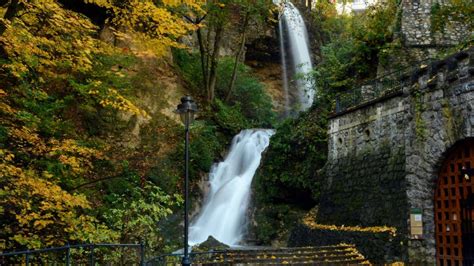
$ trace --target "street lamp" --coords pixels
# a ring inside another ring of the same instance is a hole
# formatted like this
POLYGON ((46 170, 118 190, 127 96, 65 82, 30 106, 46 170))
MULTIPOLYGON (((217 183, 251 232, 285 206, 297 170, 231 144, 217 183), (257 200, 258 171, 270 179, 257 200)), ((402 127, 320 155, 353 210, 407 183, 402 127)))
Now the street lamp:
POLYGON ((185 178, 184 201, 185 208, 184 213, 184 255, 182 261, 183 266, 191 265, 191 263, 188 252, 188 231, 189 227, 188 218, 188 186, 189 172, 188 168, 189 160, 189 126, 194 120, 194 116, 198 109, 196 104, 190 96, 185 96, 181 98, 181 103, 177 107, 175 113, 179 114, 182 122, 185 126, 185 178))

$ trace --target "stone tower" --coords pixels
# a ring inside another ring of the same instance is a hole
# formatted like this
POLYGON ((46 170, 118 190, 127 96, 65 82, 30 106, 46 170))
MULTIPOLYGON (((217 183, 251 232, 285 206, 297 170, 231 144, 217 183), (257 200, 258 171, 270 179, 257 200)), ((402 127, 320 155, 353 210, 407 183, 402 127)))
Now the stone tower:
POLYGON ((432 55, 438 50, 454 46, 466 39, 471 33, 466 23, 461 23, 450 19, 442 31, 434 31, 432 28, 432 9, 438 5, 442 6, 446 4, 444 0, 402 0, 401 9, 401 30, 400 35, 403 46, 411 50, 410 56, 414 56, 414 58, 419 59, 432 55))

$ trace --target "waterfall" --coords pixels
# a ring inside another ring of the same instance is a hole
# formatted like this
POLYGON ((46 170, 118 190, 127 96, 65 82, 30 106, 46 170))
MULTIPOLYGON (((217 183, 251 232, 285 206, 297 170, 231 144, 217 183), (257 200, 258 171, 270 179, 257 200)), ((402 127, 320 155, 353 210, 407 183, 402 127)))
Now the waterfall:
POLYGON ((210 189, 200 213, 195 221, 191 222, 189 240, 190 245, 195 245, 201 243, 211 236, 223 243, 232 246, 238 245, 241 241, 245 232, 246 214, 249 201, 251 184, 254 175, 260 163, 261 158, 261 154, 269 144, 270 137, 274 134, 274 130, 262 129, 248 129, 242 131, 233 138, 230 150, 224 161, 217 164, 213 165, 209 174, 210 189))
POLYGON ((304 111, 311 107, 315 93, 313 80, 308 75, 312 69, 307 31, 304 21, 299 11, 291 2, 274 0, 274 3, 280 5, 282 9, 279 25, 280 48, 282 60, 284 94, 286 98, 285 103, 290 102, 288 90, 288 74, 292 79, 296 79, 296 93, 292 93, 294 98, 291 105, 297 111, 304 111), (291 71, 288 71, 288 64, 291 64, 291 71))
MULTIPOLYGON (((200 212, 196 219, 192 221, 189 234, 189 242, 191 246, 204 242, 210 236, 225 244, 232 246, 238 245, 242 242, 245 231, 247 213, 250 197, 251 182, 260 162, 262 152, 268 147, 270 138, 274 134, 274 130, 264 129, 250 129, 242 131, 234 137, 230 150, 224 161, 212 166, 209 176, 210 188, 200 212)), ((291 108, 295 111, 304 111, 311 107, 315 93, 312 80, 307 77, 312 68, 308 44, 307 29, 299 12, 291 2, 273 1, 283 7, 279 25, 281 55, 283 74, 283 86, 285 98, 285 114, 289 113, 291 108), (295 79, 296 83, 290 85, 290 79, 295 79), (295 88, 296 92, 290 92, 290 88, 295 88)))
POLYGON ((281 35, 283 31, 283 20, 279 20, 280 46, 281 60, 282 64, 283 76, 282 74, 283 82, 284 96, 285 100, 284 105, 285 116, 288 116, 290 111, 289 97, 288 88, 288 76, 287 71, 286 56, 285 49, 284 40, 281 36, 281 35))

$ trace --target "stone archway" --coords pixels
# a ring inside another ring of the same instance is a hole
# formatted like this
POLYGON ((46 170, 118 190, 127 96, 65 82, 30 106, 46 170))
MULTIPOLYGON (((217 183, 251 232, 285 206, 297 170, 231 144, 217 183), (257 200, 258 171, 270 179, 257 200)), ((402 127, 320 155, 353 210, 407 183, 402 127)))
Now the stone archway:
POLYGON ((474 168, 474 139, 467 139, 457 143, 448 153, 446 158, 443 163, 440 171, 434 199, 435 213, 436 247, 436 257, 438 265, 474 265, 474 176, 471 167, 474 168))

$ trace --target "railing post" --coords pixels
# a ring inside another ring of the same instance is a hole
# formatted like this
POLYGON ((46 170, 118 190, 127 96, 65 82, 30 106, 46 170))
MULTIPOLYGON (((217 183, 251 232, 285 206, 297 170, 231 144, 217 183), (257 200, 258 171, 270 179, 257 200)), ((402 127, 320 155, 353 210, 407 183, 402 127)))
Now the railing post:
POLYGON ((66 257, 66 266, 69 266, 70 264, 70 246, 68 242, 67 246, 66 257))
POLYGON ((29 266, 29 251, 27 250, 25 254, 25 262, 26 266, 29 266))
POLYGON ((90 247, 90 266, 94 266, 95 265, 94 250, 95 247, 94 244, 91 244, 90 247))
POLYGON ((140 266, 145 266, 145 246, 142 240, 140 243, 140 266))

